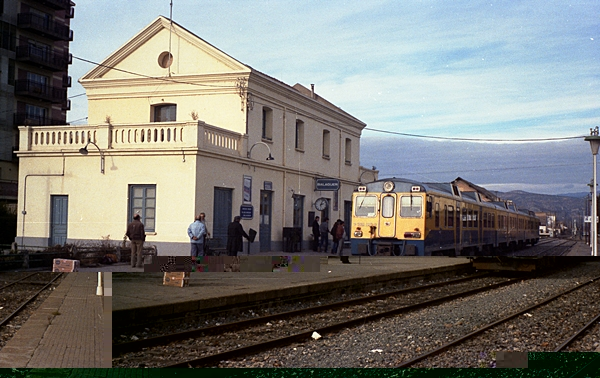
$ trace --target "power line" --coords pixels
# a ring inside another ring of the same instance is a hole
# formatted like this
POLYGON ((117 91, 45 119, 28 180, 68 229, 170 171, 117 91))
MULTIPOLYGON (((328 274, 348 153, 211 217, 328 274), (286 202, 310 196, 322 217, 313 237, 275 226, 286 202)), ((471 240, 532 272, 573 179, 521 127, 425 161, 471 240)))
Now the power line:
POLYGON ((402 136, 420 138, 440 140, 468 141, 485 142, 540 142, 560 140, 566 140, 586 138, 584 136, 563 137, 549 138, 518 139, 497 139, 475 138, 464 138, 450 137, 432 136, 412 134, 391 131, 376 129, 365 127, 364 130, 366 130, 402 136))

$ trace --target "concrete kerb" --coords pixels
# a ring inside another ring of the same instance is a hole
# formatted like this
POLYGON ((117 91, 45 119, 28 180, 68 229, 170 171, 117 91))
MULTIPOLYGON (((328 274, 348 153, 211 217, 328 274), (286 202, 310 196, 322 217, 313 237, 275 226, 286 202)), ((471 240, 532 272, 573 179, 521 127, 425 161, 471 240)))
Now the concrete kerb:
MULTIPOLYGON (((459 272, 471 269, 471 262, 468 263, 409 271, 389 273, 324 282, 320 282, 304 285, 289 286, 281 288, 256 291, 225 296, 199 299, 168 304, 113 311, 113 321, 129 323, 148 318, 167 318, 190 312, 205 310, 213 310, 243 303, 257 303, 289 297, 315 294, 324 291, 344 290, 354 287, 360 287, 397 280, 409 280, 416 277, 428 277, 451 272, 459 272)), ((181 290, 181 288, 172 287, 173 290, 181 290)))

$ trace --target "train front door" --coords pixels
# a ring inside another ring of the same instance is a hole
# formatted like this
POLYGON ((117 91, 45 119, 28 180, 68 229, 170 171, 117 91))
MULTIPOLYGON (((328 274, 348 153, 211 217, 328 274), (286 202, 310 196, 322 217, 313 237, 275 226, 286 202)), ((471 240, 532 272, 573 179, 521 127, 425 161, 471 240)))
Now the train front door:
POLYGON ((379 228, 379 237, 384 238, 391 238, 395 237, 396 233, 396 198, 394 194, 389 194, 381 197, 381 214, 379 228))

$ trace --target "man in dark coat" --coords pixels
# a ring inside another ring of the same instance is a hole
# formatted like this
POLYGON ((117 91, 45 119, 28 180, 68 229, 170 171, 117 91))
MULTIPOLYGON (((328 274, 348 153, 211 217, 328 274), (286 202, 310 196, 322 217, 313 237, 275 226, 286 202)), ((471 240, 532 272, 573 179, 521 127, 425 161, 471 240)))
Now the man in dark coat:
POLYGON ((145 232, 144 225, 141 221, 141 215, 136 213, 133 218, 132 222, 128 224, 127 228, 126 235, 131 241, 131 266, 141 268, 143 267, 142 262, 143 242, 144 243, 146 237, 145 232))
POLYGON ((233 221, 229 224, 228 228, 228 232, 227 249, 228 256, 237 256, 237 253, 243 249, 243 242, 242 237, 245 237, 248 241, 249 237, 245 231, 240 223, 241 217, 236 216, 233 221))
POLYGON ((320 217, 316 216, 312 224, 312 231, 314 239, 313 246, 313 251, 318 251, 319 245, 320 230, 319 227, 320 227, 319 222, 320 217))

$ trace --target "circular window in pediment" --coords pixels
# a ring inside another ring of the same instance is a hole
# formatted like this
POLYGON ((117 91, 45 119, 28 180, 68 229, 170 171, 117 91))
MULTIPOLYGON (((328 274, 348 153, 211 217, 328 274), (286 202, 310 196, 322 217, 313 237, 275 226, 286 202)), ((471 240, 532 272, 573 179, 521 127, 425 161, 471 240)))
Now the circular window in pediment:
POLYGON ((158 62, 159 66, 163 68, 169 68, 173 61, 173 57, 171 53, 166 51, 160 54, 158 58, 158 62))

